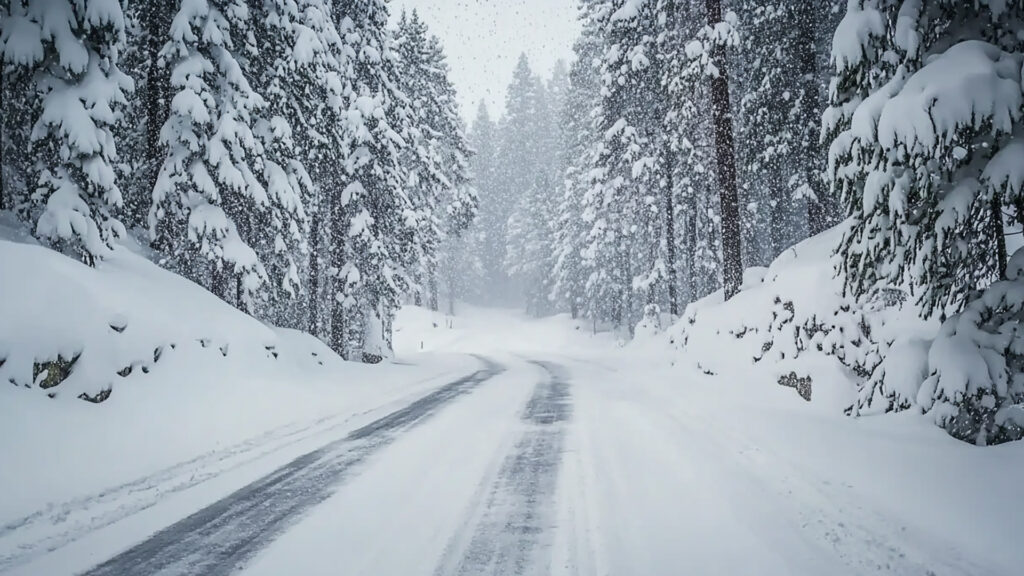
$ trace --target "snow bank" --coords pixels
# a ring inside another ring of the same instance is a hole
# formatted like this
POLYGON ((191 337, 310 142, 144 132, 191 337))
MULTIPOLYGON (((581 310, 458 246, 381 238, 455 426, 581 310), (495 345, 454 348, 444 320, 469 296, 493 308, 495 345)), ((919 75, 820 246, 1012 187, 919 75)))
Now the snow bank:
POLYGON ((875 398, 894 389, 900 402, 913 402, 924 378, 927 365, 927 347, 938 326, 918 319, 917 311, 904 291, 895 288, 878 293, 869 303, 858 303, 844 294, 841 280, 836 277, 833 252, 846 228, 842 225, 788 249, 766 269, 748 269, 742 289, 732 300, 723 303, 720 291, 688 306, 681 320, 665 332, 660 342, 644 347, 648 350, 673 350, 672 357, 694 366, 705 374, 721 376, 728 381, 747 380, 794 389, 791 393, 826 411, 846 411, 859 414, 883 410, 875 398), (875 384, 885 388, 882 394, 875 384))
MULTIPOLYGON (((4 271, 0 278, 0 380, 24 389, 42 392, 58 401, 85 399, 97 402, 113 398, 122 388, 144 385, 146 375, 156 372, 174 357, 188 358, 193 371, 202 372, 211 364, 226 362, 258 370, 305 370, 328 361, 335 365, 341 361, 312 337, 280 332, 236 310, 188 280, 157 267, 144 258, 122 248, 95 269, 43 247, 0 240, 0 262, 4 271)), ((183 394, 190 385, 184 382, 178 385, 183 394)))
POLYGON ((94 269, 36 244, 0 215, 0 470, 17 472, 0 475, 0 527, 42 507, 104 490, 195 458, 247 442, 285 426, 306 426, 327 416, 343 418, 424 393, 442 375, 463 375, 478 367, 474 359, 450 356, 416 358, 417 367, 407 362, 373 366, 345 362, 310 334, 270 327, 239 311, 192 282, 156 266, 139 253, 121 246, 94 269))

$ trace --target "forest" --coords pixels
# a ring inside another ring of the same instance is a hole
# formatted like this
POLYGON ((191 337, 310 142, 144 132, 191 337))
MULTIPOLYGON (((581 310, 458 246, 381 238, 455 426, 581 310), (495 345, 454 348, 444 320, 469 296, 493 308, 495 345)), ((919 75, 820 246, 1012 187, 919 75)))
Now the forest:
POLYGON ((580 0, 575 58, 542 79, 522 57, 499 118, 482 106, 468 127, 460 115, 441 43, 414 12, 392 19, 386 0, 182 0, 171 2, 100 0, 4 0, 0 5, 0 54, 3 60, 0 208, 43 244, 95 267, 125 243, 260 321, 317 335, 344 359, 375 363, 391 356, 394 315, 405 302, 456 313, 457 301, 521 306, 536 317, 565 313, 628 341, 641 322, 686 323, 688 307, 716 293, 726 303, 745 287, 745 270, 766 267, 796 244, 838 227, 834 273, 847 300, 827 317, 808 318, 792 338, 828 337, 827 350, 861 379, 852 412, 920 409, 958 438, 984 444, 1024 438, 1024 250, 1024 98, 1022 94, 1024 3, 1017 0, 850 0, 843 2, 748 0, 580 0), (899 306, 941 326, 927 345, 925 374, 911 390, 886 384, 885 362, 901 348, 874 336, 862 314, 880 306, 899 306))

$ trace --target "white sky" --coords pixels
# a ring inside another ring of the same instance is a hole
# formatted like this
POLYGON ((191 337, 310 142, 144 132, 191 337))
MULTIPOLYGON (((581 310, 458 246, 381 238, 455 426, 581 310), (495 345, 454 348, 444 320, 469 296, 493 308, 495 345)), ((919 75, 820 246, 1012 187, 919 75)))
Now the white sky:
POLYGON ((451 70, 451 78, 458 92, 464 118, 471 120, 475 115, 478 102, 485 99, 494 119, 503 112, 505 93, 520 53, 526 53, 535 72, 547 78, 558 59, 572 60, 572 46, 579 32, 575 0, 390 0, 392 16, 396 19, 403 8, 417 10, 433 34, 439 37, 445 48, 451 70))

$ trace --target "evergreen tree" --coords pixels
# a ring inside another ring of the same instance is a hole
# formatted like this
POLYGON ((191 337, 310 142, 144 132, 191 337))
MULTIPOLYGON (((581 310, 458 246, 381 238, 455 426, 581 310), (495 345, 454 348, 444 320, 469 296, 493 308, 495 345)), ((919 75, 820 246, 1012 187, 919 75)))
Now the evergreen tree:
POLYGON ((76 252, 89 265, 108 253, 113 240, 126 233, 116 215, 123 203, 114 165, 117 158, 114 130, 127 93, 134 84, 117 66, 126 42, 124 14, 119 3, 88 4, 82 0, 56 0, 52 2, 12 2, 5 11, 0 39, 4 63, 30 70, 35 79, 35 93, 22 92, 20 96, 30 103, 20 111, 31 114, 34 120, 31 136, 33 147, 32 187, 28 192, 24 208, 34 225, 36 236, 57 248, 76 252))
POLYGON ((479 196, 480 208, 478 218, 480 238, 478 244, 478 249, 483 266, 483 278, 482 291, 490 302, 500 301, 504 295, 505 229, 509 215, 505 196, 508 190, 500 176, 499 156, 498 127, 492 119, 485 103, 480 102, 469 136, 469 142, 474 152, 470 167, 479 196))
POLYGON ((563 163, 561 194, 557 208, 557 220, 554 235, 552 300, 568 309, 573 318, 579 317, 586 305, 585 293, 586 279, 589 274, 582 257, 588 230, 583 215, 583 194, 587 188, 590 159, 588 152, 595 137, 591 111, 595 108, 600 82, 595 64, 600 55, 601 41, 595 20, 585 4, 580 16, 584 31, 573 47, 577 57, 569 72, 570 86, 558 115, 563 126, 561 144, 563 163))
POLYGON ((168 153, 155 185, 149 220, 152 239, 182 271, 205 283, 217 295, 251 311, 265 296, 267 270, 252 245, 253 223, 270 221, 271 200, 258 174, 265 152, 253 129, 258 114, 266 102, 251 86, 244 69, 254 41, 249 28, 249 8, 240 0, 202 0, 182 3, 171 22, 170 37, 162 52, 171 69, 172 96, 169 116, 160 134, 168 153))
MULTIPOLYGON (((491 193, 495 206, 498 228, 493 235, 498 244, 494 251, 504 265, 492 287, 502 300, 520 301, 535 280, 544 281, 544 263, 533 259, 527 267, 520 267, 520 257, 533 249, 543 233, 534 230, 534 215, 542 210, 548 196, 552 194, 555 140, 545 86, 532 70, 525 55, 521 55, 513 74, 506 101, 506 113, 501 126, 495 178, 495 188, 491 193)), ((531 291, 529 305, 539 304, 539 299, 546 299, 546 293, 531 291)))
POLYGON ((929 352, 929 376, 914 400, 886 385, 884 379, 869 378, 855 408, 862 410, 878 400, 897 410, 911 406, 915 400, 955 437, 985 444, 1024 437, 1024 423, 1013 416, 1022 400, 1020 346, 1015 327, 1021 318, 1019 252, 1010 259, 1005 242, 1008 220, 1016 226, 1024 225, 1024 174, 1019 171, 1024 155, 1020 138, 1024 113, 1019 62, 1024 55, 1024 43, 1017 32, 1024 21, 1024 8, 1017 3, 963 3, 950 0, 902 1, 854 0, 836 33, 832 107, 826 117, 826 130, 832 137, 829 171, 833 189, 842 192, 850 226, 841 246, 842 270, 849 291, 865 299, 878 287, 910 285, 925 315, 950 316, 929 352))
POLYGON ((585 252, 589 267, 595 271, 588 283, 589 300, 610 303, 606 316, 618 327, 632 327, 639 319, 644 305, 663 303, 666 291, 675 296, 675 262, 667 263, 667 247, 676 245, 666 239, 670 229, 673 237, 675 210, 672 181, 672 160, 663 127, 668 103, 661 70, 663 64, 657 42, 660 23, 656 4, 616 1, 605 6, 598 19, 605 32, 604 49, 601 59, 601 98, 595 113, 598 134, 602 135, 591 155, 593 182, 584 198, 586 220, 591 223, 590 242, 585 252))
POLYGON ((409 172, 407 184, 411 200, 416 205, 417 255, 414 276, 427 285, 417 288, 417 299, 424 290, 431 309, 438 310, 438 266, 443 239, 448 235, 458 236, 468 228, 475 217, 477 206, 476 194, 469 185, 469 147, 458 111, 454 88, 448 78, 448 67, 440 42, 429 34, 417 13, 413 12, 411 18, 404 13, 399 21, 397 43, 401 69, 400 74, 402 91, 410 103, 412 115, 411 145, 405 149, 403 164, 409 172))
POLYGON ((385 0, 338 0, 334 5, 334 18, 346 52, 352 55, 347 76, 341 77, 343 105, 346 109, 342 127, 345 133, 344 156, 341 160, 346 172, 346 184, 332 201, 330 218, 332 229, 331 262, 336 275, 332 304, 330 345, 345 358, 376 362, 391 355, 391 324, 401 296, 408 289, 407 271, 415 266, 416 222, 405 219, 407 212, 416 209, 405 188, 406 176, 400 162, 401 152, 410 136, 410 111, 402 100, 397 81, 397 63, 391 34, 387 28, 388 14, 385 0))

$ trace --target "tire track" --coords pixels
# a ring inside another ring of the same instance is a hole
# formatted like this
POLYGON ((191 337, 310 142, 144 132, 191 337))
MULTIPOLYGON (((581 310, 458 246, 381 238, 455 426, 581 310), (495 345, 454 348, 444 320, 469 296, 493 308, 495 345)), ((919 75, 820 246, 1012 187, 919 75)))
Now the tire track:
POLYGON ((522 414, 526 430, 502 464, 481 510, 472 515, 479 518, 471 534, 464 534, 453 539, 446 557, 435 572, 435 576, 498 574, 505 576, 521 576, 548 573, 555 515, 552 506, 558 485, 558 476, 563 454, 567 423, 573 414, 568 373, 561 367, 550 363, 532 362, 547 371, 547 378, 537 385, 522 414))
POLYGON ((187 490, 313 438, 330 434, 347 427, 353 418, 368 415, 373 409, 354 414, 325 416, 309 422, 286 424, 218 450, 213 450, 119 485, 59 503, 52 503, 30 514, 0 525, 0 544, 9 551, 0 553, 0 573, 71 544, 86 535, 153 507, 169 496, 187 490))
POLYGON ((86 572, 87 576, 101 576, 131 574, 162 575, 202 574, 214 576, 231 574, 242 568, 253 555, 271 542, 306 512, 330 497, 357 466, 451 402, 504 371, 504 367, 480 357, 486 366, 474 374, 452 382, 402 408, 352 432, 345 437, 298 458, 268 475, 242 488, 221 500, 158 532, 142 542, 86 572))

